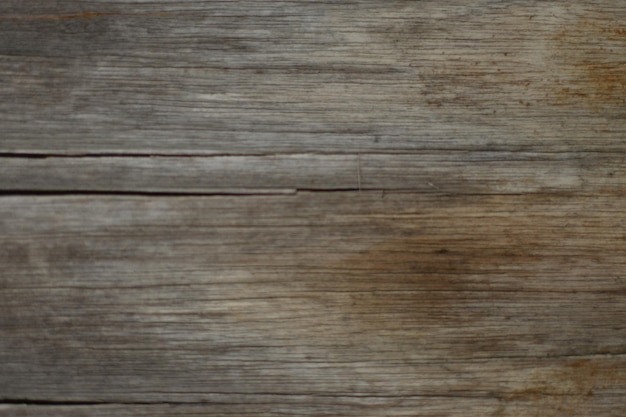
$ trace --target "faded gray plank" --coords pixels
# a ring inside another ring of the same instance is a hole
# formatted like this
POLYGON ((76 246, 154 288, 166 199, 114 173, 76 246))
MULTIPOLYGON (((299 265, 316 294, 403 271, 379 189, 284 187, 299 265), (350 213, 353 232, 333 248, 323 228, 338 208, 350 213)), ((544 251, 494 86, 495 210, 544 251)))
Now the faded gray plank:
POLYGON ((103 1, 61 0, 53 2, 11 0, 0 3, 0 127, 0 152, 65 153, 142 153, 249 154, 284 152, 397 152, 435 149, 569 151, 624 151, 625 82, 623 57, 626 53, 626 4, 612 0, 543 2, 524 0, 506 2, 446 0, 412 2, 371 0, 344 2, 312 1, 103 1))
POLYGON ((256 194, 236 197, 0 196, 0 416, 163 415, 458 416, 623 416, 626 412, 626 314, 624 173, 626 6, 616 1, 379 1, 157 1, 5 0, 0 5, 0 187, 1 193, 58 192, 256 194), (356 190, 342 193, 308 193, 303 191, 356 190))
POLYGON ((293 192, 299 190, 402 190, 426 193, 472 194, 498 194, 568 192, 592 194, 600 192, 622 193, 626 191, 625 157, 621 154, 589 153, 566 153, 550 154, 515 152, 445 152, 393 155, 388 154, 326 155, 303 154, 263 156, 177 157, 160 157, 0 158, 0 191, 60 191, 208 193, 236 193, 293 192))
POLYGON ((0 189, 10 191, 103 191, 126 192, 231 193, 293 192, 297 189, 357 189, 359 181, 358 157, 345 155, 277 155, 260 157, 244 156, 218 157, 137 157, 59 158, 0 158, 0 189))
MULTIPOLYGON (((441 415, 447 407, 465 404, 464 415, 535 416, 543 410, 551 415, 619 415, 626 395, 624 244, 625 199, 618 195, 590 196, 451 196, 357 192, 353 193, 300 193, 291 196, 203 197, 5 197, 0 200, 0 250, 2 298, 0 320, 0 398, 26 400, 132 402, 202 402, 238 405, 233 409, 301 415, 441 415)), ((53 410, 10 406, 4 410, 30 412, 53 410)), ((221 407, 199 411, 204 415, 229 414, 221 407)))

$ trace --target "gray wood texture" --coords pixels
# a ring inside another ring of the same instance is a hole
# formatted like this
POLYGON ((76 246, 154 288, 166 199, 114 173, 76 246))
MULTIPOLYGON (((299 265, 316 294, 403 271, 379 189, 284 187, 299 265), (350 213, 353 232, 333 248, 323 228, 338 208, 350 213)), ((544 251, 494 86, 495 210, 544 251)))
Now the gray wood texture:
MULTIPOLYGON (((601 409, 601 416, 625 412, 626 383, 624 257, 626 203, 621 196, 431 196, 412 193, 348 192, 344 193, 299 193, 295 196, 195 197, 4 197, 0 208, 3 302, 0 372, 5 383, 3 396, 63 402, 157 403, 164 402, 235 404, 256 413, 255 404, 261 401, 273 414, 284 407, 297 415, 300 406, 316 415, 386 415, 439 407, 449 398, 470 404, 469 414, 516 415, 519 404, 528 404, 527 415, 542 407, 562 408, 561 416, 601 409)), ((208 407, 203 414, 222 413, 208 407)))
POLYGON ((0 4, 0 122, 3 128, 0 152, 67 153, 194 153, 339 152, 431 150, 435 149, 568 151, 577 146, 598 151, 624 151, 624 118, 626 3, 614 0, 576 1, 406 0, 316 1, 170 1, 3 0, 0 4))
POLYGON ((623 417, 626 413, 626 3, 615 0, 572 1, 494 0, 219 1, 215 0, 5 0, 0 3, 0 417, 169 416, 366 416, 623 417))
POLYGON ((446 151, 411 154, 316 155, 312 154, 253 156, 180 157, 96 157, 0 158, 0 190, 9 191, 85 192, 210 193, 293 193, 299 190, 404 190, 425 193, 470 194, 505 194, 567 192, 591 194, 601 192, 622 193, 626 191, 626 154, 582 153, 469 152, 446 151))

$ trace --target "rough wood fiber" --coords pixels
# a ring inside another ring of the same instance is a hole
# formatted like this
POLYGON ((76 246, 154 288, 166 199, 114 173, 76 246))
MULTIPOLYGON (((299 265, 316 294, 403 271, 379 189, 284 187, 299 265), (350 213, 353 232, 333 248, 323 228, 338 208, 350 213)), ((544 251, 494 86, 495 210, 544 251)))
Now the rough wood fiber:
POLYGON ((307 399, 306 405, 302 407, 302 398, 294 397, 260 397, 252 407, 235 403, 225 403, 208 405, 132 405, 58 406, 53 407, 31 406, 0 406, 0 415, 12 417, 82 417, 86 416, 101 417, 129 417, 152 416, 158 417, 209 416, 253 416, 266 417, 299 415, 304 416, 333 416, 350 415, 386 417, 434 417, 449 416, 453 417, 478 416, 510 416, 514 417, 527 416, 589 416, 622 417, 626 410, 615 398, 580 402, 565 398, 557 401, 550 398, 542 400, 538 396, 533 400, 510 400, 504 405, 496 400, 446 397, 420 398, 336 398, 331 406, 315 398, 307 399), (271 405, 278 402, 286 405, 280 408, 271 405))
POLYGON ((196 0, 0 0, 0 416, 367 416, 622 417, 626 415, 626 175, 624 161, 626 126, 626 3, 614 0, 573 1, 489 0, 230 1, 196 0))
POLYGON ((339 152, 430 150, 437 149, 492 150, 625 151, 625 109, 626 3, 614 0, 574 1, 367 0, 344 2, 314 1, 170 1, 3 0, 0 4, 0 124, 0 152, 71 153, 213 153, 339 152))
MULTIPOLYGON (((301 193, 292 196, 204 197, 5 197, 0 200, 0 247, 2 294, 0 369, 4 398, 62 402, 153 403, 208 403, 202 415, 249 413, 331 415, 533 415, 544 409, 548 415, 617 415, 625 410, 626 386, 624 248, 626 204, 621 196, 453 196, 356 192, 352 193, 301 193)), ((5 414, 79 412, 86 406, 59 408, 7 406, 5 414)), ((143 408, 119 406, 131 415, 143 408)))
POLYGON ((11 192, 28 191, 91 192, 246 193, 263 193, 294 192, 298 190, 403 190, 427 193, 470 194, 499 194, 572 192, 589 194, 626 192, 625 154, 583 153, 566 153, 548 154, 517 152, 468 152, 446 151, 403 154, 315 155, 309 154, 260 156, 180 157, 98 157, 0 158, 0 191, 11 192))

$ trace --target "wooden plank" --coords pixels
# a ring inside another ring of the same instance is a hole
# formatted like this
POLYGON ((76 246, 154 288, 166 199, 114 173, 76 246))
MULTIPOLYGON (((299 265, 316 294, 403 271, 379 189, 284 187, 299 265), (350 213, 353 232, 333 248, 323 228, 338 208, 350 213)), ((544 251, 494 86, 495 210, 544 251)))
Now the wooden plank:
POLYGON ((400 416, 410 417, 415 416, 433 417, 448 416, 465 416, 469 415, 507 417, 539 416, 562 417, 581 417, 592 416, 621 417, 626 411, 623 400, 592 397, 580 402, 567 397, 554 402, 552 398, 535 401, 508 401, 504 404, 492 399, 477 399, 444 397, 440 398, 381 398, 369 399, 361 398, 356 401, 352 398, 326 398, 312 397, 308 399, 281 397, 280 402, 284 404, 301 402, 289 407, 277 405, 276 398, 259 397, 252 410, 248 405, 233 402, 189 405, 128 405, 48 406, 0 405, 0 416, 13 417, 82 417, 86 416, 101 417, 117 416, 122 417, 137 417, 149 415, 157 417, 202 416, 247 416, 270 417, 286 415, 293 416, 324 416, 331 417, 353 415, 377 417, 400 416), (301 405, 303 400, 308 401, 305 406, 301 405))
POLYGON ((294 192, 298 189, 339 190, 344 189, 357 189, 359 181, 358 157, 347 155, 306 155, 280 155, 260 157, 242 156, 219 157, 147 157, 49 158, 0 158, 0 189, 8 191, 59 191, 148 192, 198 193, 235 193, 294 192))
MULTIPOLYGON (((301 415, 461 415, 531 416, 538 415, 621 415, 626 397, 624 242, 625 200, 619 195, 563 195, 451 196, 369 192, 339 193, 300 193, 284 196, 153 197, 105 196, 98 197, 6 196, 0 199, 0 309, 0 391, 5 401, 57 401, 60 410, 79 415, 84 409, 68 403, 196 403, 201 416, 255 413, 301 415)), ((56 407, 23 407, 13 403, 0 410, 3 414, 54 415, 56 407)), ((146 408, 117 405, 131 416, 146 408)), ((116 409, 94 407, 94 415, 116 409)))
POLYGON ((283 415, 324 416, 626 416, 626 282, 624 173, 626 81, 626 5, 616 1, 452 0, 256 1, 6 0, 0 3, 0 396, 0 416, 283 415))
POLYGON ((51 2, 33 1, 3 1, 0 5, 0 126, 0 153, 132 153, 257 154, 281 152, 397 152, 427 150, 625 151, 625 82, 623 57, 626 53, 626 4, 612 0, 543 2, 527 0, 508 2, 448 0, 406 1, 363 0, 347 2, 309 1, 101 1, 67 0, 51 2))
POLYGON ((469 152, 448 151, 397 155, 385 154, 337 155, 302 154, 263 156, 177 157, 97 157, 0 158, 0 190, 8 192, 90 192, 207 193, 292 193, 298 190, 404 190, 424 193, 471 194, 501 194, 562 192, 591 194, 600 192, 625 193, 626 187, 625 159, 624 154, 582 153, 469 152))

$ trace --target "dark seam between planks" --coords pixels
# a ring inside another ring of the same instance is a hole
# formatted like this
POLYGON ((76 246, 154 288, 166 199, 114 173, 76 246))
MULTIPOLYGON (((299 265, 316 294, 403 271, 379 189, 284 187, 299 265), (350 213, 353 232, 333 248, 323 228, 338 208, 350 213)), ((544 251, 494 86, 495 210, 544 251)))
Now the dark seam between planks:
POLYGON ((233 191, 215 192, 196 192, 192 191, 188 192, 146 191, 118 191, 80 190, 0 190, 0 197, 37 196, 133 196, 170 197, 197 197, 242 196, 261 196, 265 197, 272 196, 284 196, 297 194, 297 190, 293 189, 283 189, 277 188, 275 189, 267 189, 267 192, 256 191, 254 190, 237 192, 233 191))
MULTIPOLYGON (((445 399, 461 398, 466 399, 507 399, 510 394, 506 392, 477 392, 473 394, 460 392, 455 394, 386 395, 380 395, 368 393, 360 394, 318 394, 269 393, 259 392, 248 393, 226 392, 197 392, 154 392, 148 394, 189 395, 222 395, 227 396, 244 395, 252 397, 258 396, 287 397, 331 398, 368 399, 374 398, 379 399, 418 399, 423 398, 434 399, 438 398, 445 399)), ((0 405, 52 406, 62 407, 67 406, 95 406, 118 405, 200 405, 223 404, 232 404, 232 402, 206 400, 206 401, 104 401, 54 400, 32 399, 0 399, 0 405)), ((578 397, 581 395, 576 393, 541 392, 537 391, 533 395, 562 398, 563 397, 578 397)), ((614 396, 609 393, 602 396, 614 396)))
MULTIPOLYGON (((230 190, 210 192, 184 191, 171 192, 165 191, 122 191, 110 190, 106 191, 94 190, 14 190, 10 189, 0 190, 0 197, 21 197, 56 196, 61 197, 84 196, 106 196, 169 197, 173 198, 180 197, 276 197, 295 196, 299 194, 348 193, 380 193, 382 198, 388 195, 399 194, 411 194, 429 196, 452 197, 492 197, 501 196, 512 197, 535 196, 568 197, 589 197, 598 196, 597 192, 590 191, 586 192, 579 191, 557 190, 522 192, 497 192, 489 193, 432 191, 402 188, 394 189, 372 188, 362 187, 364 188, 312 189, 271 188, 265 189, 242 189, 235 191, 230 190)), ((623 190, 615 190, 611 191, 603 191, 601 195, 610 196, 621 195, 623 190)))
MULTIPOLYGON (((47 152, 0 152, 0 158, 28 158, 35 159, 58 158, 110 158, 117 157, 121 158, 182 157, 215 158, 220 157, 266 157, 289 156, 405 156, 435 155, 457 152, 472 154, 486 153, 491 154, 504 154, 515 153, 537 155, 582 155, 586 154, 615 155, 615 150, 601 150, 595 149, 556 151, 510 148, 452 148, 399 149, 395 151, 352 151, 340 152, 334 151, 326 152, 322 151, 282 152, 238 153, 208 152, 204 153, 192 152, 145 152, 103 152, 69 153, 47 152)), ((502 161, 526 161, 529 159, 511 159, 507 158, 502 161)))

